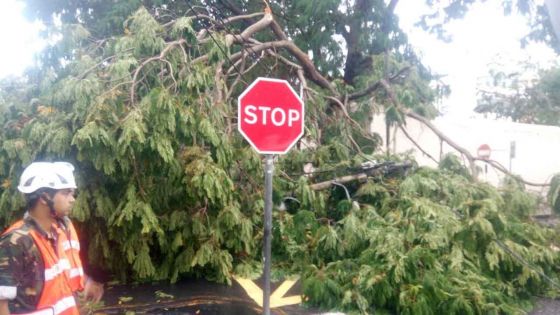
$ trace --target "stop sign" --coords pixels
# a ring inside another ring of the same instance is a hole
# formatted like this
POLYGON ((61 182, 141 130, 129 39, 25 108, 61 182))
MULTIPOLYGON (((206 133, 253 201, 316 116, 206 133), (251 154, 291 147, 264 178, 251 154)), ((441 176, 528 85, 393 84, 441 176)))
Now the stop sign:
POLYGON ((292 88, 287 81, 262 77, 255 80, 238 98, 238 128, 240 132, 256 151, 262 154, 284 154, 294 145, 303 134, 304 108, 303 102, 292 88))
POLYGON ((490 158, 491 153, 491 149, 489 145, 487 144, 483 144, 479 146, 477 150, 477 155, 479 158, 486 159, 486 160, 490 158))

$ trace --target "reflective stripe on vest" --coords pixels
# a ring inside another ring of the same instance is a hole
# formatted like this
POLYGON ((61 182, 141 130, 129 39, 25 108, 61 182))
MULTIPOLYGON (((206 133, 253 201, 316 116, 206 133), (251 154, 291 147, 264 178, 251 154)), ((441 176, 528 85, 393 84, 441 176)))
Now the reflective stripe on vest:
POLYGON ((54 315, 54 308, 45 308, 47 309, 43 309, 35 311, 29 313, 19 314, 22 315, 54 315))
POLYGON ((78 241, 74 240, 66 240, 62 245, 64 250, 66 251, 70 249, 75 249, 79 251, 80 249, 80 245, 78 241))
POLYGON ((84 273, 80 257, 79 258, 80 247, 77 234, 75 229, 71 221, 68 221, 68 230, 64 234, 66 239, 59 243, 64 250, 66 255, 70 262, 70 267, 67 271, 67 275, 69 279, 71 287, 73 291, 80 291, 84 289, 85 280, 84 273))
POLYGON ((44 273, 45 277, 45 281, 49 281, 55 278, 60 274, 66 271, 70 270, 70 264, 67 258, 60 258, 58 262, 51 267, 49 268, 45 268, 45 272, 44 273))
MULTIPOLYGON (((76 305, 74 297, 73 296, 71 297, 67 297, 62 299, 57 302, 53 306, 28 313, 20 314, 21 315, 57 315, 76 307, 76 305)), ((70 314, 74 314, 72 313, 67 313, 70 314)))

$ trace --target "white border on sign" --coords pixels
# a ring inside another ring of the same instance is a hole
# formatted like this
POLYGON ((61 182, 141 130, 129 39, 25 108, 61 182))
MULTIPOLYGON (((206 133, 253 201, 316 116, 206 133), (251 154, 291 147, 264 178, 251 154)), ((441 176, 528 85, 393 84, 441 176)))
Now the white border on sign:
POLYGON ((248 86, 238 97, 238 130, 243 136, 259 154, 284 154, 288 152, 299 140, 303 136, 305 127, 305 106, 303 101, 300 97, 291 86, 288 81, 279 79, 270 78, 262 77, 258 77, 255 81, 248 86), (240 102, 242 97, 244 97, 259 81, 265 81, 283 83, 288 86, 288 87, 295 96, 300 103, 302 107, 302 126, 300 134, 295 138, 285 151, 262 151, 258 149, 255 145, 243 131, 241 128, 241 113, 240 109, 241 105, 240 102))

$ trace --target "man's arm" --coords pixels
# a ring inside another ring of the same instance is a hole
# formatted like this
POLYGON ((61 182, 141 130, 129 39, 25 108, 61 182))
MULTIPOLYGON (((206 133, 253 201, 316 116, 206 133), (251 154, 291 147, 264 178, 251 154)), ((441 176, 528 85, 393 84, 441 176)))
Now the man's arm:
POLYGON ((0 300, 0 315, 8 315, 10 314, 8 306, 8 301, 6 300, 0 300))
POLYGON ((109 273, 101 268, 97 266, 90 264, 88 255, 89 245, 89 237, 82 228, 78 236, 80 244, 80 258, 84 269, 85 277, 84 295, 87 301, 99 302, 104 294, 104 283, 109 280, 109 273))
POLYGON ((95 302, 96 303, 100 301, 104 293, 104 287, 103 283, 98 282, 89 277, 86 276, 85 286, 84 291, 84 295, 86 299, 86 300, 95 302))
POLYGON ((0 237, 0 315, 8 315, 10 314, 8 301, 15 298, 17 294, 17 287, 15 286, 16 282, 14 278, 14 260, 18 260, 14 256, 17 251, 13 249, 17 246, 13 243, 11 238, 7 236, 0 237))

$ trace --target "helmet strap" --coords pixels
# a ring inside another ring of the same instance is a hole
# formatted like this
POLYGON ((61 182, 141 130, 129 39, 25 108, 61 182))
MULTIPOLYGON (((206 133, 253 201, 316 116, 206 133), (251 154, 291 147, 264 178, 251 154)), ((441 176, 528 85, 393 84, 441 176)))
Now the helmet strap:
POLYGON ((50 210, 50 213, 53 217, 57 217, 56 212, 54 208, 54 202, 49 198, 44 195, 41 196, 41 197, 46 203, 50 210))

